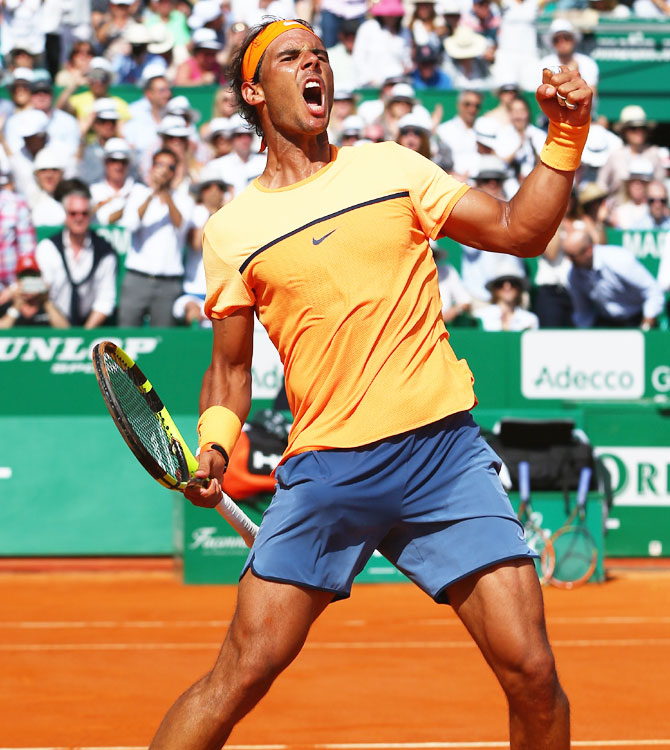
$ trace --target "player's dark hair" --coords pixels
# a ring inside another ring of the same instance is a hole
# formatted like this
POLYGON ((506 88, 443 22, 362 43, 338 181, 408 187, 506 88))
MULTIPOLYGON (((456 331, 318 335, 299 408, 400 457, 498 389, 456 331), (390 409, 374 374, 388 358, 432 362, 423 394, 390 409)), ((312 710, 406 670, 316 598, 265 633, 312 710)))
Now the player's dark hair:
MULTIPOLYGON (((260 32, 270 24, 280 19, 270 16, 266 16, 263 22, 250 28, 231 60, 228 71, 230 80, 230 86, 235 94, 240 114, 252 127, 258 136, 263 136, 260 120, 256 108, 248 104, 244 99, 241 93, 241 87, 243 82, 242 67, 244 56, 249 46, 260 32)), ((253 82, 258 82, 261 68, 265 56, 264 52, 254 73, 253 82)), ((301 19, 291 19, 305 26, 312 31, 312 26, 307 22, 301 19)))

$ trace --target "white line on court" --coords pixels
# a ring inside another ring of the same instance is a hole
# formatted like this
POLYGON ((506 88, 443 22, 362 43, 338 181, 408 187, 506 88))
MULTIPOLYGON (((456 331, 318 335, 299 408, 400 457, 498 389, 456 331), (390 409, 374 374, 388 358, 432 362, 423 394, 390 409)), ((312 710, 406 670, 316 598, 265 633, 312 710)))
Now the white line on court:
MULTIPOLYGON (((181 629, 194 628, 210 628, 217 629, 230 626, 230 620, 215 620, 123 620, 119 621, 105 620, 88 620, 0 621, 0 629, 94 629, 154 629, 177 628, 181 629)), ((670 624, 670 616, 610 616, 612 617, 547 617, 548 625, 569 624, 620 625, 649 624, 670 624)), ((461 621, 453 619, 435 619, 409 620, 404 624, 433 627, 456 626, 463 628, 461 621)), ((363 627, 370 623, 365 620, 349 620, 341 624, 346 627, 363 627)))
MULTIPOLYGON (((363 743, 340 743, 245 745, 228 745, 226 750, 434 750, 468 750, 509 748, 509 742, 486 741, 478 742, 469 742, 363 743)), ((587 750, 596 750, 600 748, 626 748, 634 750, 645 747, 670 747, 670 739, 648 739, 645 740, 572 740, 572 747, 587 750)), ((115 746, 65 746, 21 748, 2 747, 0 750, 147 750, 140 746, 115 746)))
MULTIPOLYGON (((220 643, 195 642, 187 643, 166 642, 162 643, 140 643, 52 643, 0 644, 0 652, 92 651, 183 651, 220 649, 220 643)), ((376 650, 475 649, 474 641, 450 641, 430 642, 412 641, 410 642, 319 642, 307 643, 304 648, 308 650, 376 650)), ((556 639, 551 642, 554 647, 573 647, 577 648, 610 647, 670 646, 670 638, 650 638, 648 639, 592 639, 562 640, 556 639)))

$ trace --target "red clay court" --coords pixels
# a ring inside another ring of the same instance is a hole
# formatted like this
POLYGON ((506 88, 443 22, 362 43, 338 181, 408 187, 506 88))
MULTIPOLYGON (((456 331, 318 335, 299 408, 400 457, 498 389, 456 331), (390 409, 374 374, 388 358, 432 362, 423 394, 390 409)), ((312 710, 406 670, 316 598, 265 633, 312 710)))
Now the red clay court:
MULTIPOLYGON (((0 748, 145 748, 162 716, 176 696, 211 666, 235 605, 235 586, 184 586, 168 562, 141 564, 130 561, 114 570, 102 562, 97 570, 80 570, 82 562, 50 571, 7 571, 0 573, 0 715, 0 748)), ((502 691, 450 607, 435 605, 412 584, 355 585, 352 598, 331 606, 314 627, 303 652, 280 678, 264 701, 236 728, 227 747, 251 750, 334 750, 428 748, 507 748, 506 713, 502 691)), ((573 748, 670 748, 670 570, 611 569, 608 582, 567 592, 545 587, 548 625, 562 681, 573 705, 573 748)))

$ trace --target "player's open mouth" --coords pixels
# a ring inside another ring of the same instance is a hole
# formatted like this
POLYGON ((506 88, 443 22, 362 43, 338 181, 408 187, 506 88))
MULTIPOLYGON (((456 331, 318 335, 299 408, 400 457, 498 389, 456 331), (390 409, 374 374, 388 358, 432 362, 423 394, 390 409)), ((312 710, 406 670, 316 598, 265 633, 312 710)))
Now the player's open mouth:
POLYGON ((310 112, 315 115, 322 115, 324 111, 323 98, 323 88, 321 82, 315 79, 311 79, 307 81, 303 90, 303 96, 310 112))

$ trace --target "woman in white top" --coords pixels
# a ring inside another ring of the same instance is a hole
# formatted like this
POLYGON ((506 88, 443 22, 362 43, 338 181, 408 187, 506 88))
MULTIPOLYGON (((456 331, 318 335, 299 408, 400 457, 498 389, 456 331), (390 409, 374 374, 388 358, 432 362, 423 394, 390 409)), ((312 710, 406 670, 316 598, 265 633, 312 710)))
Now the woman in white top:
POLYGON ((505 274, 489 281, 486 285, 492 295, 492 303, 475 311, 474 315, 481 321, 482 328, 487 331, 520 331, 539 328, 539 321, 535 314, 525 309, 521 305, 522 294, 527 288, 528 283, 525 278, 514 274, 505 274))

